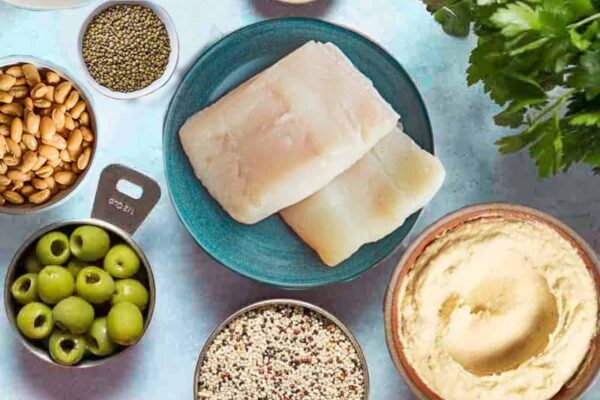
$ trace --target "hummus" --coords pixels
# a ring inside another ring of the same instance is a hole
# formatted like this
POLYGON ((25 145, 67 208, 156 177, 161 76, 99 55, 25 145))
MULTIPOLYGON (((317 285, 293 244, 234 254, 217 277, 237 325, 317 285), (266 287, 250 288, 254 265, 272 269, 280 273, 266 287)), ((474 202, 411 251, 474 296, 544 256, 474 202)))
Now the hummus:
POLYGON ((541 223, 494 218, 488 218, 465 223, 434 240, 418 258, 413 268, 403 280, 399 294, 398 308, 399 334, 405 356, 423 382, 444 400, 482 399, 487 400, 547 400, 553 397, 576 372, 584 359, 597 330, 598 301, 593 277, 573 246, 550 227, 541 223))

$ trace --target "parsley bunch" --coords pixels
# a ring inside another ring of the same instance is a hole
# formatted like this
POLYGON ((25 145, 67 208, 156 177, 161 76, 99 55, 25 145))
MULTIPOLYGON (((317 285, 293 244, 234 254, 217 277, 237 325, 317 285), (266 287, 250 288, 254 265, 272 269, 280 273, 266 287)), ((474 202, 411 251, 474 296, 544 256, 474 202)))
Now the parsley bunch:
POLYGON ((511 153, 527 147, 537 166, 541 178, 565 171, 575 163, 582 162, 589 165, 600 175, 600 0, 425 0, 430 11, 446 32, 454 36, 465 37, 472 29, 478 37, 477 47, 471 53, 467 79, 470 86, 482 81, 486 93, 504 110, 495 116, 496 125, 523 129, 520 133, 500 139, 497 143, 502 153, 511 153))

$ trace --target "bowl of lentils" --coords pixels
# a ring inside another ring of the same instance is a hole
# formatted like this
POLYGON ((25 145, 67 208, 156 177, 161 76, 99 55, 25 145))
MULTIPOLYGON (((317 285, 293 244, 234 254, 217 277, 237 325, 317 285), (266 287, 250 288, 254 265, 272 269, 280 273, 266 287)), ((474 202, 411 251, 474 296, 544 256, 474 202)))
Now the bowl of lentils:
POLYGON ((166 84, 172 76, 178 61, 179 46, 178 39, 174 24, 167 12, 161 7, 149 1, 108 1, 103 3, 90 14, 83 24, 79 36, 79 52, 86 76, 96 90, 109 97, 124 100, 142 97, 154 92, 166 84))
POLYGON ((349 330, 333 315, 314 305, 301 301, 286 299, 275 299, 256 303, 239 310, 227 319, 210 337, 202 350, 197 364, 194 381, 194 400, 220 400, 237 399, 254 400, 277 399, 328 399, 365 400, 369 398, 369 376, 366 360, 360 346, 349 330))

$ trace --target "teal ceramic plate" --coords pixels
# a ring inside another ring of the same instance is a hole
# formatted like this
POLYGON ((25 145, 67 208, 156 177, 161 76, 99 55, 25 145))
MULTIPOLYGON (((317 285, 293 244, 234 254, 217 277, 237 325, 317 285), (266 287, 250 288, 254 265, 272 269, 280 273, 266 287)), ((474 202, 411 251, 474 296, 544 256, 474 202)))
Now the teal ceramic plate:
POLYGON ((352 31, 323 21, 301 18, 290 18, 261 22, 244 28, 226 36, 203 53, 187 73, 176 92, 166 115, 163 143, 167 181, 173 204, 184 224, 199 245, 217 261, 244 276, 271 285, 288 288, 309 288, 351 280, 377 264, 392 252, 407 235, 416 222, 419 213, 412 216, 397 230, 378 242, 364 246, 351 258, 335 268, 326 267, 313 250, 302 242, 277 214, 253 226, 239 224, 230 217, 209 194, 197 179, 179 141, 178 131, 188 117, 216 101, 229 91, 310 40, 334 43, 344 51, 359 69, 369 77, 382 95, 400 114, 406 132, 424 149, 433 152, 433 143, 430 123, 423 101, 407 73, 394 58, 372 41, 352 31))

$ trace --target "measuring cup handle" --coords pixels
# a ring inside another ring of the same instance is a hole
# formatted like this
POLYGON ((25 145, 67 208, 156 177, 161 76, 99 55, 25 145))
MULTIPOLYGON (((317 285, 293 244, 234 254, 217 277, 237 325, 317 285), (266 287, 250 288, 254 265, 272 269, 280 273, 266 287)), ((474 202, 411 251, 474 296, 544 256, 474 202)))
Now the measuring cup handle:
POLYGON ((92 212, 92 217, 106 221, 121 228, 132 235, 145 219, 154 207, 160 198, 161 190, 159 186, 155 181, 139 172, 119 164, 113 164, 106 167, 101 173, 92 212), (118 189, 117 185, 120 181, 126 181, 142 188, 142 195, 137 199, 123 193, 118 189))

